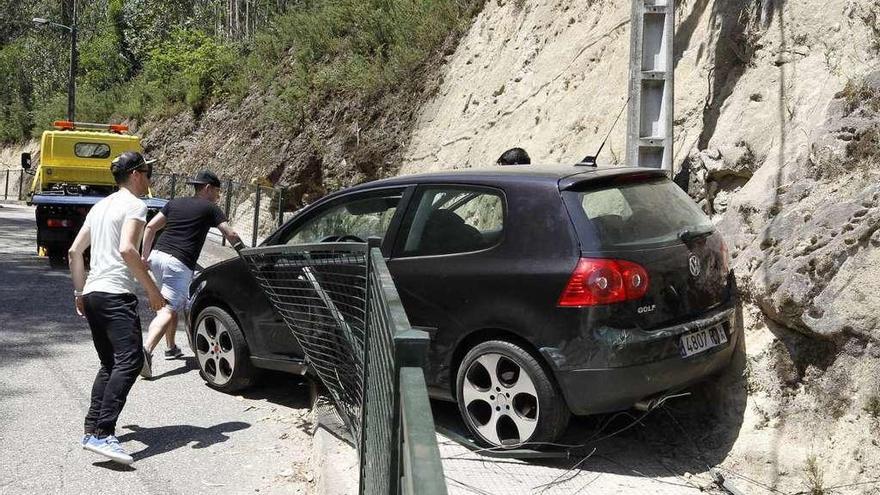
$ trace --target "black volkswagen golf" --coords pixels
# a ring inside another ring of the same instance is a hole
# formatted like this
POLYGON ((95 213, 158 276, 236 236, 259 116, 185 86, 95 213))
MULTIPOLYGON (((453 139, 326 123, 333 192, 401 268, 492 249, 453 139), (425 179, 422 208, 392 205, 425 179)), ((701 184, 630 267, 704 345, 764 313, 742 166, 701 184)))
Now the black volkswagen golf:
MULTIPOLYGON (((480 440, 491 446, 555 440, 564 430, 571 414, 582 415, 620 410, 699 381, 727 366, 739 336, 733 324, 734 286, 724 242, 707 217, 663 172, 651 169, 519 166, 448 171, 380 180, 335 193, 305 208, 268 238, 263 245, 350 241, 378 237, 411 324, 430 333, 431 341, 426 377, 433 397, 457 402, 465 423, 480 440)), ((251 385, 257 368, 302 372, 307 368, 297 342, 265 298, 239 258, 206 268, 192 283, 188 334, 204 379, 217 390, 232 391, 251 385), (211 353, 207 341, 218 343, 220 352, 211 353)))

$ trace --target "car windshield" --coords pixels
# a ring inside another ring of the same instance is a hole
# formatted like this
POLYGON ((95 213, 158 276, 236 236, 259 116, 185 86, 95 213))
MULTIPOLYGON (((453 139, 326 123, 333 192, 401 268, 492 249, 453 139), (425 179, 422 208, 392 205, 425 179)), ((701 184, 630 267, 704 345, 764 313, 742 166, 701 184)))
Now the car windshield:
POLYGON ((714 228, 710 220, 684 191, 674 183, 665 178, 656 181, 618 184, 572 193, 577 204, 594 232, 598 246, 603 248, 626 247, 668 243, 689 236, 712 232, 714 228))

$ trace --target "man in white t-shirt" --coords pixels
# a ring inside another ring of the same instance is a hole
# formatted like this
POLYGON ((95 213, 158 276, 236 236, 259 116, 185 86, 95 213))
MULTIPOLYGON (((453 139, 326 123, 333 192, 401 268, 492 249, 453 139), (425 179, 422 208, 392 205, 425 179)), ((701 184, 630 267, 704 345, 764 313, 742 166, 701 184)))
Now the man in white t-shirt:
POLYGON ((123 464, 131 464, 133 460, 120 445, 115 436, 115 426, 128 394, 144 363, 141 327, 137 309, 136 280, 145 289, 152 309, 157 310, 165 306, 165 301, 143 262, 138 249, 146 221, 147 207, 139 197, 148 193, 152 168, 139 152, 125 152, 112 161, 111 171, 120 189, 98 202, 90 211, 69 252, 69 262, 73 281, 76 313, 87 318, 101 365, 92 387, 90 407, 85 419, 85 435, 82 440, 82 447, 123 464), (91 267, 87 280, 84 265, 84 251, 91 246, 91 267))

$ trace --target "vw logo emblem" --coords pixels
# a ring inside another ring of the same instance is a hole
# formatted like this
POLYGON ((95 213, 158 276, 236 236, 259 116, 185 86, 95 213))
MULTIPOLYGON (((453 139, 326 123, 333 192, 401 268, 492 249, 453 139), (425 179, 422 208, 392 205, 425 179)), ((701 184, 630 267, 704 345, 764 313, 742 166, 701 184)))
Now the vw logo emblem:
POLYGON ((699 260, 696 256, 692 254, 689 258, 688 262, 690 274, 695 277, 699 276, 701 269, 699 260))

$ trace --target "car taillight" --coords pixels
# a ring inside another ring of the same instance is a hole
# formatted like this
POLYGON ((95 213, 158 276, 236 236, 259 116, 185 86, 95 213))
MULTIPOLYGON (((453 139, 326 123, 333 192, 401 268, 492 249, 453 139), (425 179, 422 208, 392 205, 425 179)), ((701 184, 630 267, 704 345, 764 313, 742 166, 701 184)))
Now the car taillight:
POLYGON ((590 306, 615 303, 642 298, 647 292, 649 281, 648 273, 641 265, 629 261, 613 259, 581 258, 570 278, 559 300, 558 307, 573 307, 590 306))
POLYGON ((47 220, 47 226, 51 228, 55 228, 72 227, 72 221, 68 219, 55 219, 51 218, 47 220))

